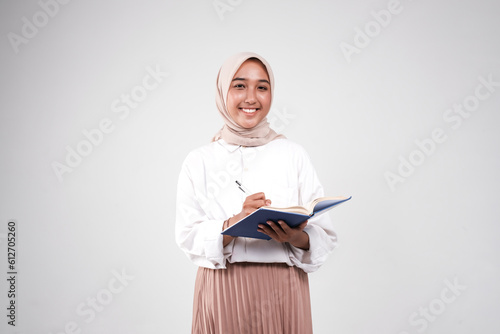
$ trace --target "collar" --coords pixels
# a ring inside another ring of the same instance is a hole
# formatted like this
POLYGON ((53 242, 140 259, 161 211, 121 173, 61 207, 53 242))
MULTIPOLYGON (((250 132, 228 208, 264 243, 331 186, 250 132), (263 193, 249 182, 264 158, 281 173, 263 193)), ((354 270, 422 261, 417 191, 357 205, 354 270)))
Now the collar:
POLYGON ((225 141, 225 140, 221 138, 222 139, 217 140, 217 143, 226 149, 227 151, 232 153, 233 152, 237 150, 237 149, 241 147, 241 145, 230 144, 225 141))

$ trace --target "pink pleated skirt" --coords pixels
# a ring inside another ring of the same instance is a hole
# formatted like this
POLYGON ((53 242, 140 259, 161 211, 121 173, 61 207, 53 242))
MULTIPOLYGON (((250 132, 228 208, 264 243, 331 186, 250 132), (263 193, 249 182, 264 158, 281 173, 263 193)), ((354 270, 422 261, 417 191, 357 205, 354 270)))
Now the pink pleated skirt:
POLYGON ((308 277, 306 273, 297 267, 291 267, 283 263, 254 263, 244 262, 240 263, 227 264, 227 269, 221 269, 217 270, 199 267, 196 278, 193 309, 192 334, 307 334, 312 333, 312 321, 308 277))

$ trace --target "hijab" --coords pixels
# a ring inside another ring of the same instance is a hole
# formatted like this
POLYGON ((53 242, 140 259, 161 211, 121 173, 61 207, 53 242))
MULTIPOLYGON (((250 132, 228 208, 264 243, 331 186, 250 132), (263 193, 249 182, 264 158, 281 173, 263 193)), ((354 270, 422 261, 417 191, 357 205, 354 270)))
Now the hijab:
POLYGON ((222 138, 228 143, 238 145, 249 147, 264 145, 273 140, 279 138, 285 138, 285 136, 277 133, 270 127, 266 116, 256 126, 248 129, 241 126, 233 120, 228 111, 226 104, 228 93, 233 77, 243 63, 250 58, 256 58, 265 66, 269 78, 271 89, 271 99, 274 94, 274 78, 272 70, 267 61, 259 55, 251 52, 243 52, 234 55, 226 60, 220 69, 217 77, 216 88, 216 104, 219 112, 223 118, 225 124, 214 137, 211 141, 215 141, 222 138))

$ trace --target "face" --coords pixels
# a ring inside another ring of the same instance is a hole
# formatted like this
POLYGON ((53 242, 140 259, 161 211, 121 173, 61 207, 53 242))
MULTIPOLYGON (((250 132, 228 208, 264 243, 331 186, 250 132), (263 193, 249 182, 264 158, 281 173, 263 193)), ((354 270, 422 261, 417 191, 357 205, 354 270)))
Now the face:
POLYGON ((262 119, 266 117, 269 112, 271 104, 271 88, 267 72, 263 64, 257 60, 251 59, 244 62, 237 71, 233 78, 228 92, 226 105, 229 113, 233 120, 241 126, 248 129, 256 126, 262 119))

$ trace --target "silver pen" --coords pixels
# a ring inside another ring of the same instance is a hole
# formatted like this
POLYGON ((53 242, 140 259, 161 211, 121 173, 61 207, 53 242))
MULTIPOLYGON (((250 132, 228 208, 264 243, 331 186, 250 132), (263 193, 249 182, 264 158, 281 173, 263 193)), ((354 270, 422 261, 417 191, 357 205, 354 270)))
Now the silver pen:
POLYGON ((244 193, 248 195, 252 194, 251 193, 251 191, 246 188, 242 183, 237 180, 235 182, 240 190, 244 193))

